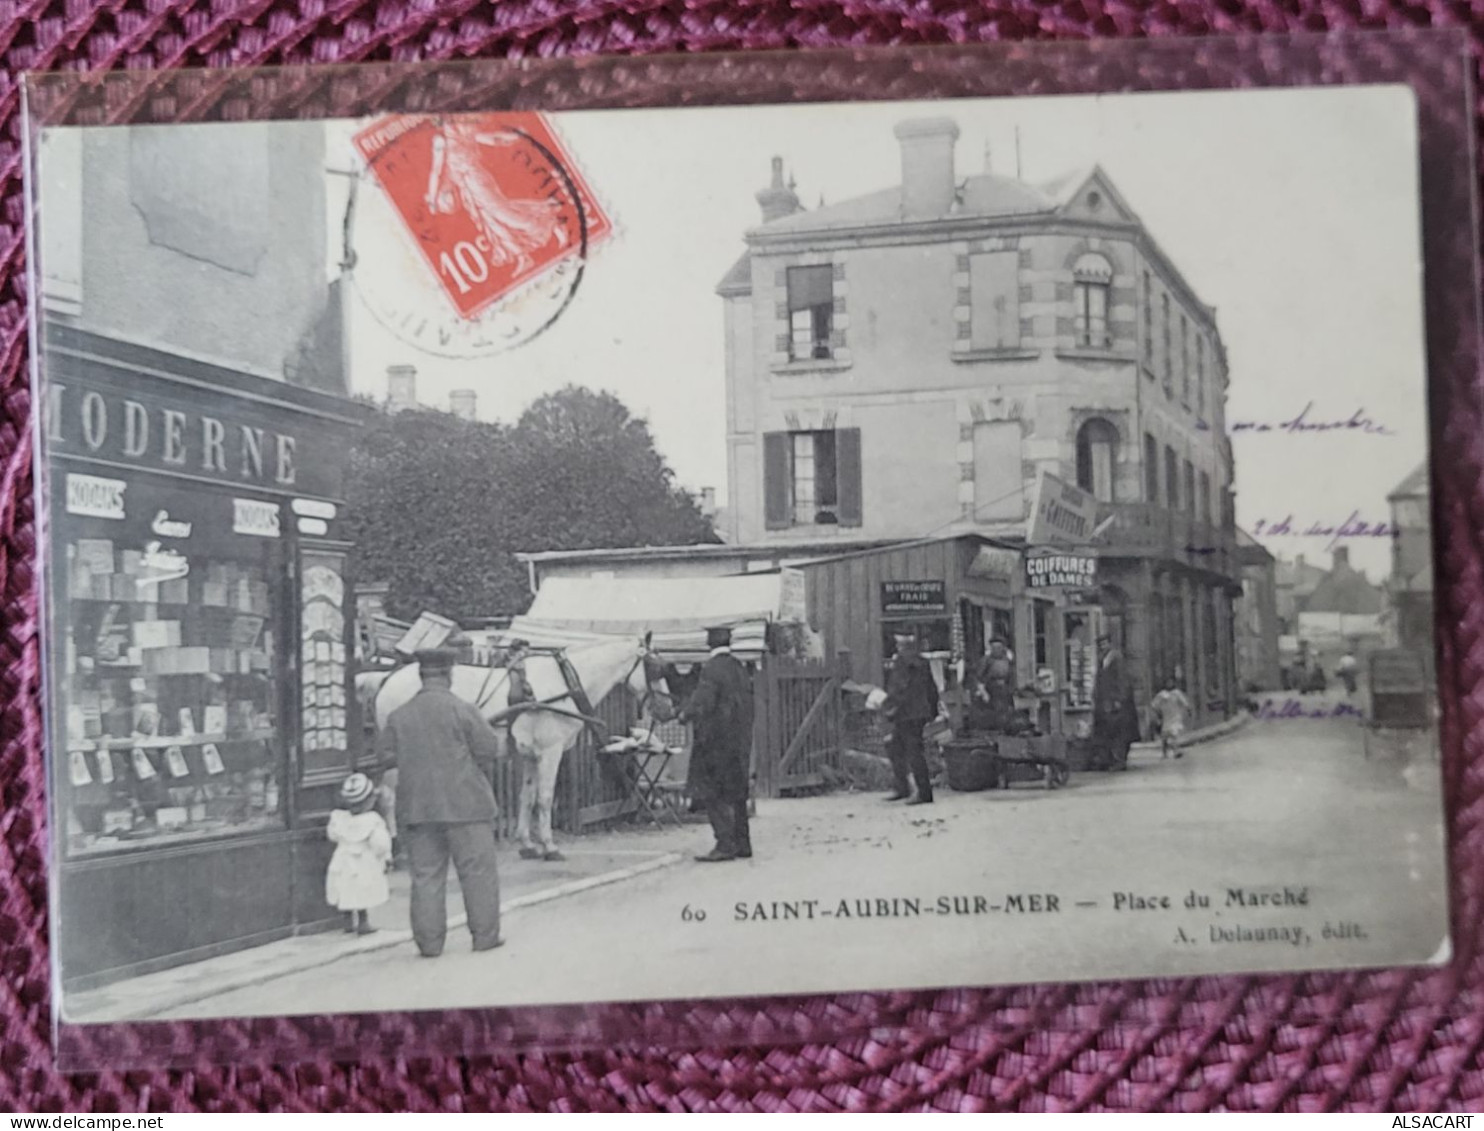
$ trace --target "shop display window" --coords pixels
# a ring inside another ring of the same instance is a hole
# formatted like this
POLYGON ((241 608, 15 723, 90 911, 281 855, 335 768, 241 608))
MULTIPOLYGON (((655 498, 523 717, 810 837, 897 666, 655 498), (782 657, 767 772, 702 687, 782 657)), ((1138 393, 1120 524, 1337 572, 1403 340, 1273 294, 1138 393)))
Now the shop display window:
POLYGON ((305 774, 320 772, 343 774, 348 759, 349 721, 347 694, 347 659, 345 641, 348 615, 343 554, 315 550, 302 555, 300 579, 300 663, 301 675, 300 730, 305 774))
POLYGON ((1061 681, 1067 693, 1067 706, 1074 708, 1092 707, 1097 664, 1096 631, 1093 614, 1089 612, 1070 612, 1064 615, 1064 663, 1061 681))
POLYGON ((75 537, 58 546, 63 558, 56 566, 55 639, 65 654, 53 660, 62 763, 56 774, 67 854, 74 857, 285 826, 276 670, 278 639, 272 575, 276 543, 237 539, 246 546, 232 561, 192 549, 190 541, 134 543, 107 537, 75 537))

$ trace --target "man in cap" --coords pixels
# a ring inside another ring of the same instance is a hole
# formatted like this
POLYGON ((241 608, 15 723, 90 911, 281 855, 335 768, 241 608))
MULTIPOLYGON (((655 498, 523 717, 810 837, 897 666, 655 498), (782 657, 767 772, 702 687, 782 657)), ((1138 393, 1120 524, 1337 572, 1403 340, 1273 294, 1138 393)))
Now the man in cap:
POLYGON ((689 779, 693 799, 704 804, 717 842, 711 852, 696 858, 705 863, 752 857, 748 812, 748 803, 753 707, 751 683, 744 665, 731 653, 731 629, 720 627, 707 630, 708 659, 702 667, 696 688, 678 717, 694 727, 689 779))
POLYGON ((892 725, 889 747, 896 788, 887 801, 909 799, 908 804, 930 803, 934 800, 930 773, 925 754, 923 732, 926 725, 940 714, 941 709, 938 689, 927 661, 921 656, 915 634, 896 634, 896 654, 887 677, 884 713, 892 725), (909 770, 917 785, 916 797, 911 796, 909 770))
POLYGON ((435 957, 443 951, 446 934, 446 883, 450 857, 456 868, 475 951, 501 946, 499 885, 496 860, 494 824, 498 811, 491 782, 491 770, 500 750, 496 733, 473 706, 455 696, 450 687, 457 651, 445 647, 417 653, 423 687, 413 699, 391 713, 379 737, 382 760, 398 767, 397 822, 407 852, 411 877, 411 923, 415 941, 423 957, 435 957))

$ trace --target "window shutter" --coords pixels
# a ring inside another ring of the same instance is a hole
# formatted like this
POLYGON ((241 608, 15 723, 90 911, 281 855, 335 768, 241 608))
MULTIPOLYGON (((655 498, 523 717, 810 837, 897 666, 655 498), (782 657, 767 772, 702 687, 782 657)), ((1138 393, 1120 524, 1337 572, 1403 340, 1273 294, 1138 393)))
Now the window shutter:
POLYGON ((790 310, 800 310, 822 305, 833 305, 833 270, 830 264, 823 265, 789 268, 787 276, 787 297, 790 310))
POLYGON ((863 502, 860 428, 849 428, 836 430, 836 457, 839 524, 843 526, 861 526, 863 521, 863 502))
POLYGON ((790 524, 791 479, 790 470, 790 435, 786 432, 764 433, 764 472, 765 528, 770 529, 787 528, 790 524))

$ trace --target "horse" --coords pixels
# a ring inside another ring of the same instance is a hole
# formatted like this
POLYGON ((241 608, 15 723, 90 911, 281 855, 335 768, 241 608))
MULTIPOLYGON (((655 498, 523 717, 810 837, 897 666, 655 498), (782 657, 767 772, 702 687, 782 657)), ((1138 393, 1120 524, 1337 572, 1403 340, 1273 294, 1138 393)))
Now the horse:
MULTIPOLYGON (((556 781, 564 754, 588 725, 582 717, 556 656, 537 652, 524 659, 525 669, 536 706, 526 708, 505 723, 522 768, 517 828, 522 858, 553 861, 563 859, 553 840, 551 823, 556 781)), ((651 651, 647 639, 613 638, 565 649, 565 657, 589 703, 596 705, 624 682, 650 716, 661 723, 675 717, 675 708, 658 657, 651 651)), ((451 691, 474 706, 493 724, 506 709, 510 685, 508 670, 459 664, 452 671, 451 691)), ((417 665, 407 665, 388 676, 375 694, 374 711, 379 731, 392 711, 412 698, 422 686, 417 665)))

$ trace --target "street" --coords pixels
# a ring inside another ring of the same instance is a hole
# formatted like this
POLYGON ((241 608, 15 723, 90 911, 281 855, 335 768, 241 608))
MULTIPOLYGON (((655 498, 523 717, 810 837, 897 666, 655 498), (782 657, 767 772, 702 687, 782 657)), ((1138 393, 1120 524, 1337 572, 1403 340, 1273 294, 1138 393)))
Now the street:
POLYGON ((760 802, 753 860, 700 865, 688 855, 711 847, 704 825, 653 835, 657 846, 688 852, 682 863, 508 914, 502 950, 472 955, 465 930, 453 929, 443 958, 422 960, 408 944, 345 958, 332 964, 194 1002, 163 1017, 265 1015, 922 987, 1396 964, 1437 958, 1446 929, 1445 871, 1437 763, 1365 757, 1354 718, 1261 719, 1166 762, 1156 749, 1139 747, 1126 774, 1078 774, 1059 792, 1027 784, 1005 791, 965 794, 942 790, 935 805, 908 808, 862 793, 760 802))

